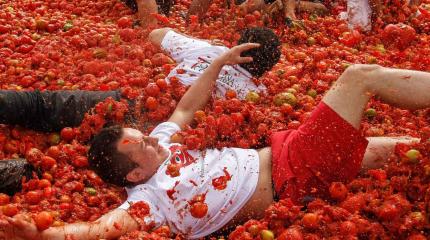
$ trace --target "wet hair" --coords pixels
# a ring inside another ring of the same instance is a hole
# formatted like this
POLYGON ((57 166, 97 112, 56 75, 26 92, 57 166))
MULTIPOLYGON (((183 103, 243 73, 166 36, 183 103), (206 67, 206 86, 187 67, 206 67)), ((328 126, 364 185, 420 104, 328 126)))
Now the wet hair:
POLYGON ((105 182, 124 187, 125 186, 131 186, 135 184, 126 179, 127 174, 139 166, 132 161, 128 156, 118 151, 117 144, 123 133, 123 128, 117 125, 102 129, 90 142, 90 148, 88 154, 89 164, 90 168, 98 174, 105 182))
POLYGON ((260 47, 251 49, 242 53, 241 56, 252 57, 253 61, 249 63, 239 64, 245 69, 255 77, 260 77, 267 71, 268 71, 279 61, 281 53, 280 48, 280 42, 278 36, 270 29, 263 27, 247 28, 242 32, 241 37, 238 42, 238 44, 248 43, 259 43, 260 47))

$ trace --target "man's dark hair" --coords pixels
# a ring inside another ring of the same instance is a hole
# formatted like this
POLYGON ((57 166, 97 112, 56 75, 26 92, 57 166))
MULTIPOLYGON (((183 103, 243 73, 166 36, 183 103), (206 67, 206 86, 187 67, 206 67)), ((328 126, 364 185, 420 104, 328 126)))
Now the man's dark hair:
POLYGON ((262 27, 255 27, 246 29, 242 32, 241 37, 238 42, 238 44, 249 43, 259 43, 260 47, 248 50, 242 53, 241 56, 252 57, 253 61, 249 63, 239 64, 245 69, 255 77, 259 77, 263 75, 267 71, 268 71, 277 63, 280 58, 281 53, 280 50, 280 42, 278 36, 270 29, 262 27))
POLYGON ((90 168, 96 172, 104 181, 113 184, 124 187, 132 185, 134 184, 126 179, 127 174, 138 166, 138 165, 129 159, 125 154, 121 153, 117 150, 117 144, 123 133, 122 127, 117 125, 102 129, 92 140, 90 144, 91 146, 88 153, 89 164, 90 168))

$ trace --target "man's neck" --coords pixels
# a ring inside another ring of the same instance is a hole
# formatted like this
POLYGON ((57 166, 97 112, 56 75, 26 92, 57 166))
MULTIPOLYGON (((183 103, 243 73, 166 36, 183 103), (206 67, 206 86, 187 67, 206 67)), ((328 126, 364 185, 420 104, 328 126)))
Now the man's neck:
POLYGON ((162 149, 162 150, 159 156, 158 162, 161 167, 161 164, 168 158, 170 153, 168 152, 170 151, 162 146, 159 147, 162 149))

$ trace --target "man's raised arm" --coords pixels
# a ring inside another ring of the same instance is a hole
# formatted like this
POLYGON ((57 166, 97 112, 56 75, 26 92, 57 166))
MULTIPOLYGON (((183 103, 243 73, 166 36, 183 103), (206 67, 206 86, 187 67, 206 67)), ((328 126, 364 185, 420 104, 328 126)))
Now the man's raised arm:
POLYGON ((93 222, 86 222, 69 224, 59 227, 52 227, 41 232, 38 231, 36 226, 29 216, 19 215, 13 218, 8 218, 8 222, 9 226, 4 226, 5 223, 2 223, 2 226, 5 231, 6 239, 20 239, 43 240, 62 240, 68 237, 72 239, 79 240, 115 239, 123 235, 128 232, 138 229, 138 224, 125 210, 117 209, 112 211, 93 222))
POLYGON ((195 112, 201 109, 205 106, 212 94, 213 89, 219 74, 224 65, 232 65, 249 62, 253 61, 251 57, 242 57, 240 56, 242 52, 249 50, 253 48, 259 47, 259 44, 251 43, 246 43, 234 47, 222 55, 215 59, 205 71, 189 89, 181 99, 172 115, 168 121, 175 123, 182 128, 185 124, 189 124, 192 120, 195 112))

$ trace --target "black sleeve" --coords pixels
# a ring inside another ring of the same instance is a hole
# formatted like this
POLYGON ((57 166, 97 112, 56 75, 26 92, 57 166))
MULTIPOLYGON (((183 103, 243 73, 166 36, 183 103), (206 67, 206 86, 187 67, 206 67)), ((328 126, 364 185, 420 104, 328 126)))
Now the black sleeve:
POLYGON ((32 174, 35 169, 25 159, 21 159, 5 160, 5 159, 0 161, 0 193, 4 193, 10 195, 10 196, 20 191, 22 186, 21 181, 24 176, 28 180, 32 178, 32 174))
POLYGON ((0 123, 7 124, 16 124, 24 126, 31 129, 42 131, 58 131, 67 126, 78 126, 81 122, 85 113, 99 102, 111 96, 115 100, 120 100, 121 95, 119 91, 82 91, 78 90, 74 91, 20 91, 0 90, 0 123))

